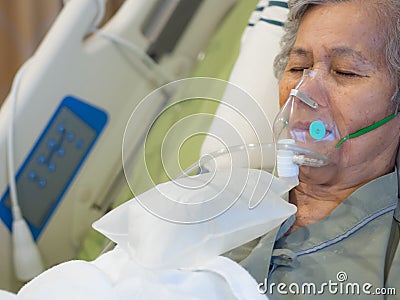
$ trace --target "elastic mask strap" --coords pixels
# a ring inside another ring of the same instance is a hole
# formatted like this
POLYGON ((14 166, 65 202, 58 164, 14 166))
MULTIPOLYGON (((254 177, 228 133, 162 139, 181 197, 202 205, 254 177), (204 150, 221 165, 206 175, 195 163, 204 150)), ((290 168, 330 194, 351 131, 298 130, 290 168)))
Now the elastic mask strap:
POLYGON ((395 113, 371 125, 361 129, 352 134, 348 135, 343 138, 336 144, 335 148, 339 148, 343 143, 344 141, 360 136, 369 132, 385 124, 397 116, 398 112, 395 113))

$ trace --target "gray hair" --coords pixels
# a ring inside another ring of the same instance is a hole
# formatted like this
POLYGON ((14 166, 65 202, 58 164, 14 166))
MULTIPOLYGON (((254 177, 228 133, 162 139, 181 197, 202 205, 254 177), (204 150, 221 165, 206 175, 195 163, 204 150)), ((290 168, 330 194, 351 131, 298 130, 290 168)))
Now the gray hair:
MULTIPOLYGON (((397 106, 400 101, 400 0, 376 0, 372 1, 368 1, 368 5, 374 4, 379 17, 386 26, 385 38, 386 52, 386 63, 391 77, 394 81, 396 89, 392 99, 397 106)), ((367 2, 364 0, 289 0, 289 9, 288 19, 285 25, 285 33, 281 41, 281 51, 276 57, 274 63, 274 68, 275 76, 280 80, 286 67, 291 49, 294 45, 296 39, 296 35, 301 21, 305 13, 311 6, 326 3, 336 3, 354 1, 359 1, 360 3, 367 2)))

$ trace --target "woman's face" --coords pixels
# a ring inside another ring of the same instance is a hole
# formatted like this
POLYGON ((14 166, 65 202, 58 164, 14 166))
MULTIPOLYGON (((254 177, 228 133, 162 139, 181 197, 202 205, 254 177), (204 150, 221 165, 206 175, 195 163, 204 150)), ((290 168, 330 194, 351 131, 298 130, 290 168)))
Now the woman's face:
MULTIPOLYGON (((395 112, 395 108, 390 101, 396 87, 390 77, 385 61, 384 30, 383 24, 378 19, 374 9, 365 7, 362 1, 351 1, 340 3, 314 6, 305 14, 300 25, 296 41, 289 57, 288 63, 280 83, 280 106, 284 104, 288 98, 290 91, 300 79, 304 69, 313 69, 316 73, 332 110, 332 115, 336 120, 340 132, 345 135, 353 133, 382 119, 395 112)), ((386 157, 385 161, 380 160, 381 168, 389 168, 393 163, 399 139, 400 124, 399 117, 380 127, 362 136, 345 141, 338 149, 330 149, 336 154, 330 166, 317 172, 315 168, 302 168, 301 176, 320 183, 332 182, 341 176, 341 172, 353 172, 354 181, 362 182, 380 175, 379 170, 371 171, 367 176, 363 173, 369 172, 369 168, 376 168, 380 156, 386 157), (333 168, 328 173, 326 168, 333 168)), ((312 90, 309 95, 318 102, 319 93, 312 95, 312 90)))

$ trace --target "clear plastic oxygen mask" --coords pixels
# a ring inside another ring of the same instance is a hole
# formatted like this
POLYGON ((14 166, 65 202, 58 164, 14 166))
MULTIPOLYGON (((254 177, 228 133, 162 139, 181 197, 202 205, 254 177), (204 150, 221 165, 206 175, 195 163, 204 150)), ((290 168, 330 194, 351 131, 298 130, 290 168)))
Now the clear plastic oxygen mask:
MULTIPOLYGON (((340 142, 344 136, 346 136, 344 123, 340 113, 333 105, 329 97, 328 90, 325 86, 326 82, 316 71, 305 69, 301 79, 294 89, 291 90, 289 97, 275 119, 273 128, 275 138, 278 144, 293 144, 294 155, 293 160, 297 165, 304 165, 314 167, 320 167, 328 164, 330 161, 338 159, 339 152, 336 147, 340 142)), ((280 159, 278 150, 278 169, 280 159)))

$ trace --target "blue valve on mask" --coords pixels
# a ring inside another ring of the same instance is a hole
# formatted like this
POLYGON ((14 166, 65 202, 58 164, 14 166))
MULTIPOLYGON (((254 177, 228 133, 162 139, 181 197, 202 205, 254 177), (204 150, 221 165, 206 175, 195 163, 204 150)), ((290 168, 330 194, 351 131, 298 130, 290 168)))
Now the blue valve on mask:
POLYGON ((325 126, 323 122, 319 120, 315 120, 317 121, 313 121, 310 125, 309 132, 312 138, 313 138, 316 140, 320 140, 324 138, 326 134, 326 130, 325 126))

